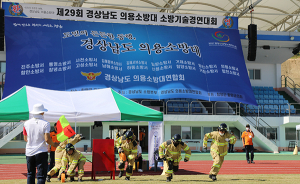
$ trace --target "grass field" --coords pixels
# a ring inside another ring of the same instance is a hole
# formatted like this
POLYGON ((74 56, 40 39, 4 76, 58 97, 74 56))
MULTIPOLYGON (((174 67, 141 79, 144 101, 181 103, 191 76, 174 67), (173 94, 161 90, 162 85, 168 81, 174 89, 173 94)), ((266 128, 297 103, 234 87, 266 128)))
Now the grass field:
MULTIPOLYGON (((262 175, 258 174, 252 175, 218 175, 216 182, 224 184, 250 183, 261 183, 265 184, 288 183, 288 184, 295 183, 300 180, 300 176, 295 174, 287 175, 277 175, 273 174, 267 175, 262 175)), ((132 176, 130 181, 125 181, 124 177, 120 178, 116 178, 116 180, 110 180, 109 177, 97 177, 97 179, 104 179, 101 181, 93 181, 89 178, 82 178, 86 181, 80 182, 83 184, 97 183, 114 184, 119 184, 123 182, 128 183, 138 184, 147 183, 166 183, 166 176, 132 176)), ((208 175, 176 175, 172 181, 167 183, 188 183, 186 184, 193 183, 203 183, 214 182, 208 178, 208 175)), ((15 184, 26 183, 26 179, 21 180, 1 180, 1 184, 15 184)), ((55 178, 51 179, 51 183, 62 183, 55 178)), ((69 183, 68 181, 65 183, 69 183)))

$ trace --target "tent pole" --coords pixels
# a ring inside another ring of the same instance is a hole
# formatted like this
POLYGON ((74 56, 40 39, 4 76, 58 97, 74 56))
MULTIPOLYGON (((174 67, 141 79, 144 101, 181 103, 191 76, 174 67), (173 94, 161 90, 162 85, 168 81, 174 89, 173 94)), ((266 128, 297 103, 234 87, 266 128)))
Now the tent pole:
MULTIPOLYGON (((76 117, 75 120, 75 136, 77 134, 76 123, 76 117)), ((74 145, 75 147, 76 150, 76 144, 74 145)))
POLYGON ((139 133, 139 120, 138 123, 138 140, 140 140, 139 133))

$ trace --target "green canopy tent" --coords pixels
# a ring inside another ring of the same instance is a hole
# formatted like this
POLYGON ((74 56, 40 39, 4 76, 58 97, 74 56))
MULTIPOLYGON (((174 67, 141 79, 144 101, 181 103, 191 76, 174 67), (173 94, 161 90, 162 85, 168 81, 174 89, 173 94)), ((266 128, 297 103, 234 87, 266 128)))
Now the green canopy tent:
POLYGON ((144 106, 134 102, 119 94, 110 88, 95 90, 70 92, 72 91, 60 91, 37 88, 28 86, 24 86, 13 94, 0 101, 0 121, 10 122, 30 119, 30 112, 32 109, 34 104, 41 103, 48 111, 44 116, 45 120, 52 122, 56 122, 62 114, 65 116, 69 122, 83 122, 106 121, 163 121, 163 113, 144 106))

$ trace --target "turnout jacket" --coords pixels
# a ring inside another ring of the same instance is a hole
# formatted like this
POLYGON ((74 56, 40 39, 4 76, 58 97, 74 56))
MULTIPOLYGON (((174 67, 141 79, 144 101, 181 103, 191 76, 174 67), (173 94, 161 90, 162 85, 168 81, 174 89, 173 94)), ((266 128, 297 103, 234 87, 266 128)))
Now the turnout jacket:
POLYGON ((67 150, 66 152, 65 150, 62 158, 62 168, 60 168, 64 171, 66 168, 69 162, 69 167, 67 172, 69 175, 73 172, 77 165, 80 161, 86 161, 86 157, 79 151, 78 150, 74 150, 73 154, 71 155, 67 154, 67 150))
POLYGON ((159 147, 159 156, 160 158, 164 158, 164 157, 168 160, 176 162, 180 162, 181 158, 182 159, 181 154, 181 150, 182 148, 185 152, 185 159, 189 160, 191 155, 191 151, 189 147, 188 147, 186 143, 182 142, 180 143, 175 147, 172 140, 168 140, 168 141, 162 143, 159 147), (165 153, 164 155, 164 150, 166 150, 165 153))
POLYGON ((56 148, 55 153, 55 162, 61 162, 61 159, 63 155, 63 151, 64 151, 67 144, 70 143, 74 145, 81 140, 81 137, 78 133, 74 138, 70 138, 60 143, 58 147, 56 148))
POLYGON ((207 141, 208 139, 212 139, 210 150, 211 154, 217 154, 221 156, 223 156, 227 155, 227 148, 228 142, 224 139, 229 138, 230 141, 229 142, 231 144, 235 144, 237 140, 235 136, 230 134, 229 132, 224 133, 224 134, 222 137, 219 133, 219 131, 215 131, 210 133, 205 134, 205 136, 203 142, 203 147, 207 147, 207 141))
POLYGON ((132 140, 128 143, 127 144, 126 137, 124 136, 120 136, 122 137, 119 137, 115 143, 116 147, 119 148, 121 147, 128 159, 135 159, 135 158, 137 155, 137 142, 135 140, 135 136, 133 136, 132 140))

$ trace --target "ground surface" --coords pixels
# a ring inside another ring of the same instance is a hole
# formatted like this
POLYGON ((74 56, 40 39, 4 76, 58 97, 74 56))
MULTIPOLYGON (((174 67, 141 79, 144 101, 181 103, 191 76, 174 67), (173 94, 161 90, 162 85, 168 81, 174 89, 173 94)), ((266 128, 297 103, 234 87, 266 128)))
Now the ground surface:
MULTIPOLYGON (((245 153, 232 153, 226 156, 224 163, 218 175, 218 181, 222 181, 222 183, 242 183, 246 182, 255 183, 287 183, 290 181, 294 183, 295 181, 300 179, 300 155, 294 155, 290 152, 284 152, 279 154, 263 153, 255 153, 255 164, 248 164, 245 160, 245 153)), ((207 175, 209 172, 213 162, 209 153, 192 153, 191 161, 187 162, 180 161, 179 169, 171 183, 182 183, 186 182, 191 183, 198 182, 202 183, 207 182, 211 182, 207 175)), ((26 159, 25 156, 15 155, 2 155, 0 158, 0 176, 1 184, 26 183, 27 173, 26 159)), ((144 171, 142 174, 135 171, 131 179, 131 183, 142 183, 165 182, 165 176, 160 176, 161 171, 153 172, 155 171, 144 171)), ((125 182, 124 177, 120 179, 117 176, 115 180, 110 180, 110 174, 107 172, 98 172, 96 179, 104 179, 98 182, 107 183, 120 183, 121 180, 125 182)), ((91 180, 92 163, 87 162, 85 166, 85 172, 84 183, 89 183, 96 182, 91 180)), ((59 183, 56 178, 51 178, 52 183, 59 183)), ((87 155, 88 160, 92 160, 91 155, 87 155)), ((147 160, 147 154, 142 156, 147 160)), ((117 168, 116 176, 120 173, 117 168)))

